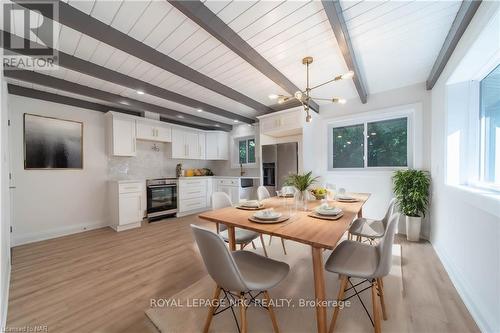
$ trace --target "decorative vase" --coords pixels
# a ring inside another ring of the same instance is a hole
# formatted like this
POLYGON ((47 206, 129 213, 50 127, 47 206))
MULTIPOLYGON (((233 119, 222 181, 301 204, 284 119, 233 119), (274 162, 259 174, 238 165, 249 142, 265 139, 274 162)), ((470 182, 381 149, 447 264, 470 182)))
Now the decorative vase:
POLYGON ((295 200, 296 208, 297 210, 306 211, 308 210, 307 190, 303 190, 305 191, 297 191, 295 200))
POLYGON ((418 217, 406 216, 406 228, 407 240, 410 241, 418 242, 420 240, 421 222, 421 217, 418 217))

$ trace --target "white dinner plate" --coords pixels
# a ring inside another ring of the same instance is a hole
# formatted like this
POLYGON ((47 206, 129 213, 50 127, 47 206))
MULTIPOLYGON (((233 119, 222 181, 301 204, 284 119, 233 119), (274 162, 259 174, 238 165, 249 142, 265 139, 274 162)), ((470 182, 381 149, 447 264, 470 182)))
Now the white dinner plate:
POLYGON ((266 213, 265 211, 258 211, 252 216, 255 218, 262 220, 275 220, 281 217, 282 215, 281 213, 277 212, 266 213))

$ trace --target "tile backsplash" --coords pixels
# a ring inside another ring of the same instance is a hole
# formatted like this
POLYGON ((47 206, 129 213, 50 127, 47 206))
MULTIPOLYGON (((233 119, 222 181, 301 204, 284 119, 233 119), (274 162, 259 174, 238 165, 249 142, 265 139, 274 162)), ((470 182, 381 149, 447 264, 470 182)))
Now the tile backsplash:
POLYGON ((170 144, 162 143, 156 143, 137 140, 137 155, 134 157, 121 157, 113 156, 108 158, 108 172, 110 179, 147 179, 165 177, 175 177, 175 168, 178 163, 182 163, 184 168, 202 168, 206 167, 212 169, 217 166, 212 161, 196 160, 180 160, 170 158, 170 144))

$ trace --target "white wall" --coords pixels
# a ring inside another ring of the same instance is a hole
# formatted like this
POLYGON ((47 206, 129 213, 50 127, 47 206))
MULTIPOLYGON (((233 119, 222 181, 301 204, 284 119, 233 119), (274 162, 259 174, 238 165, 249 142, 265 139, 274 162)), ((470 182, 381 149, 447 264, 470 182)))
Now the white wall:
POLYGON ((13 199, 13 241, 14 245, 53 237, 108 225, 107 198, 107 159, 105 149, 105 119, 103 113, 50 102, 10 95, 9 106, 11 125, 11 141, 10 145, 12 160, 12 173, 15 187, 13 199), (23 143, 23 116, 25 112, 44 116, 48 116, 83 122, 84 130, 83 147, 84 165, 84 170, 24 170, 23 143))
POLYGON ((8 134, 8 123, 7 100, 8 95, 6 85, 3 79, 3 71, 0 71, 0 81, 1 85, 0 100, 0 179, 0 273, 0 328, 4 328, 6 323, 8 300, 11 262, 10 261, 10 230, 11 220, 10 216, 9 163, 8 134))
POLYGON ((107 202, 108 181, 116 179, 146 179, 170 176, 175 178, 175 168, 177 163, 182 163, 184 168, 199 168, 208 167, 218 174, 224 174, 228 169, 239 175, 239 169, 231 169, 227 161, 216 162, 212 161, 180 160, 170 158, 170 144, 157 143, 160 151, 152 151, 152 142, 137 141, 137 157, 108 157, 106 153, 105 136, 105 115, 100 112, 13 95, 9 95, 9 108, 11 123, 11 137, 10 148, 12 159, 12 174, 15 187, 13 198, 13 245, 17 245, 64 235, 109 225, 109 214, 107 202), (23 143, 23 113, 30 113, 84 122, 84 170, 24 170, 23 143))
MULTIPOLYGON (((482 2, 472 21, 464 34, 432 92, 432 178, 433 182, 432 207, 431 241, 460 295, 482 331, 487 332, 500 332, 500 201, 497 202, 495 215, 495 205, 486 205, 487 198, 459 187, 447 185, 445 180, 446 174, 446 146, 448 129, 447 116, 447 95, 447 83, 454 83, 458 82, 456 70, 464 58, 469 64, 463 69, 471 69, 469 56, 473 51, 477 55, 485 52, 476 50, 474 42, 478 40, 481 33, 485 27, 490 27, 493 35, 488 44, 497 46, 500 41, 500 25, 498 19, 500 2, 482 2), (496 17, 497 21, 491 21, 496 17)), ((476 60, 476 65, 483 65, 476 60)))
MULTIPOLYGON (((364 207, 364 215, 370 217, 382 217, 389 202, 392 197, 392 171, 365 170, 355 171, 328 171, 328 142, 327 129, 329 124, 339 119, 349 119, 372 113, 396 110, 400 107, 415 104, 420 106, 420 125, 422 132, 415 139, 416 146, 421 152, 415 161, 415 167, 430 170, 430 93, 425 90, 425 85, 423 83, 369 96, 367 104, 362 104, 358 99, 350 100, 344 105, 322 105, 320 116, 316 116, 313 121, 305 126, 303 134, 304 146, 304 171, 313 170, 313 174, 322 176, 321 182, 335 184, 337 188, 344 187, 347 191, 358 192, 368 192, 373 194, 364 207)), ((427 217, 422 225, 422 236, 428 238, 430 227, 427 217)), ((404 224, 402 220, 399 226, 399 232, 404 233, 404 224)))

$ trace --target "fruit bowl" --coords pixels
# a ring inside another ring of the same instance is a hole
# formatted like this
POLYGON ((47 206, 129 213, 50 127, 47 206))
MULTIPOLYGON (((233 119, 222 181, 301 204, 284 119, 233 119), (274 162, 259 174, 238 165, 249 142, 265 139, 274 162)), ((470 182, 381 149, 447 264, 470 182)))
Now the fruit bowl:
POLYGON ((317 200, 321 200, 326 198, 327 192, 326 188, 315 188, 317 189, 313 189, 310 191, 312 194, 316 199, 317 200))

